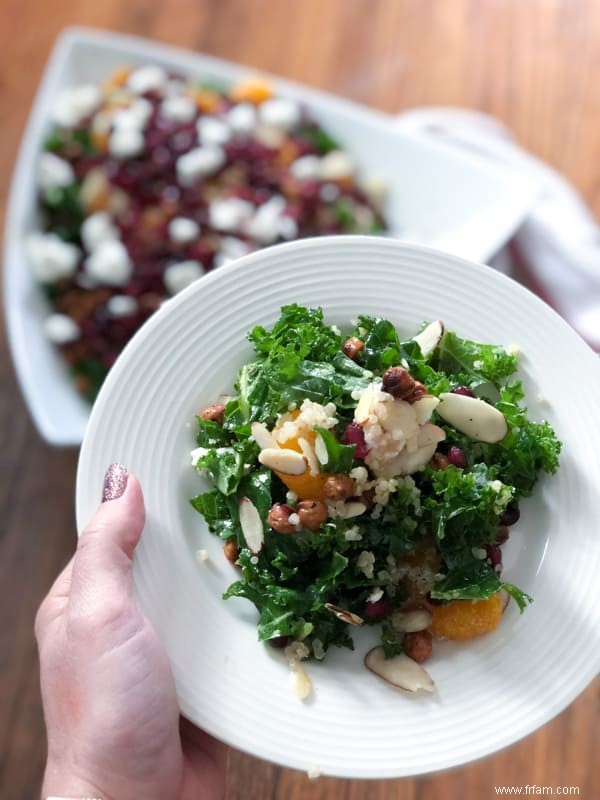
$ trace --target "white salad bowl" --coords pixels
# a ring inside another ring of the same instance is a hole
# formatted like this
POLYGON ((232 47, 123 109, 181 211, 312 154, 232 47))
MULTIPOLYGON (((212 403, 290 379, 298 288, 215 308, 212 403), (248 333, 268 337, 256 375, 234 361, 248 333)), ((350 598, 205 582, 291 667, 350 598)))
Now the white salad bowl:
POLYGON ((77 522, 81 531, 98 503, 104 470, 118 460, 141 479, 147 507, 147 523, 135 558, 135 594, 168 649, 183 713, 204 729, 237 748, 287 766, 345 777, 381 778, 407 776, 454 766, 491 753, 532 732, 567 706, 598 672, 600 657, 600 541, 597 535, 597 487, 600 482, 600 428, 597 421, 597 400, 600 395, 600 366, 594 353, 549 307, 517 283, 491 270, 433 250, 388 239, 349 236, 300 241, 260 251, 210 275, 165 304, 135 336, 111 370, 94 407, 81 452, 77 484, 77 522), (187 501, 208 486, 190 464, 189 452, 195 445, 194 413, 233 387, 236 369, 252 355, 245 333, 255 325, 273 323, 282 305, 294 302, 324 308, 326 320, 341 327, 363 313, 389 318, 404 335, 411 336, 425 320, 440 319, 460 336, 522 349, 521 377, 532 420, 548 419, 563 444, 559 473, 542 478, 533 497, 522 502, 522 517, 505 548, 504 575, 535 598, 522 615, 511 601, 497 631, 467 643, 438 642, 427 668, 436 684, 434 694, 407 694, 382 682, 364 669, 363 658, 377 633, 359 630, 354 651, 331 649, 324 663, 307 664, 315 691, 304 704, 294 695, 282 655, 257 642, 256 613, 248 600, 220 598, 237 573, 224 558, 221 545, 187 501), (207 550, 208 559, 198 562, 196 550, 207 550))
MULTIPOLYGON (((15 168, 7 213, 4 260, 5 306, 11 349, 22 390, 40 434, 53 445, 79 445, 89 416, 89 404, 76 393, 67 374, 67 367, 44 335, 41 324, 49 309, 29 270, 24 245, 25 235, 40 224, 36 210, 35 163, 51 124, 52 109, 59 92, 68 86, 101 82, 111 70, 124 64, 154 63, 199 79, 229 82, 251 72, 250 68, 170 47, 148 40, 108 32, 71 28, 62 34, 53 50, 34 104, 15 168)), ((384 179, 390 191, 385 213, 393 235, 446 249, 474 260, 485 261, 507 240, 529 210, 535 191, 530 182, 487 164, 482 159, 395 129, 391 116, 312 89, 273 77, 276 92, 304 103, 314 118, 327 128, 356 159, 361 175, 384 179)))

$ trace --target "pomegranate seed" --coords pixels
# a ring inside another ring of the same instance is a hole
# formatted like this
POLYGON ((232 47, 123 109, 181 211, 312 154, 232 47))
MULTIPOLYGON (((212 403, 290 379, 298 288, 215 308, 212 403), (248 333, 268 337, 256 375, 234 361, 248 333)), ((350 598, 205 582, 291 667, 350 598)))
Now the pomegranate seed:
POLYGON ((356 445, 355 454, 355 458, 363 459, 368 455, 369 449, 366 444, 363 430, 357 423, 353 422, 348 425, 344 432, 342 439, 343 443, 347 445, 356 445))
POLYGON ((386 617, 390 614, 391 608, 389 601, 386 597, 382 597, 375 602, 369 601, 366 602, 364 608, 364 615, 371 620, 378 621, 386 617))
POLYGON ((268 639, 268 644, 275 649, 283 649, 289 645, 293 640, 291 636, 279 636, 268 639))
POLYGON ((520 516, 520 510, 518 506, 512 504, 507 506, 501 517, 501 524, 506 526, 510 526, 514 524, 519 520, 520 516))
POLYGON ((467 386, 462 385, 451 390, 451 393, 464 396, 471 397, 475 397, 474 392, 467 386))
POLYGON ((500 573, 502 569, 502 553, 500 547, 497 545, 486 545, 485 548, 487 555, 487 560, 491 567, 498 573, 500 573))
POLYGON ((451 446, 448 450, 447 456, 449 464, 453 465, 460 468, 467 468, 467 460, 464 451, 460 448, 456 446, 451 446))

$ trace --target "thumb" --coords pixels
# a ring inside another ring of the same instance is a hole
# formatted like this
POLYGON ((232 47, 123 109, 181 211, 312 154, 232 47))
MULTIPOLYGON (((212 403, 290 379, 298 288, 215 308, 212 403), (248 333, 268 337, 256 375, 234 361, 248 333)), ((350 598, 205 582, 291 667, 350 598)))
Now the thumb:
POLYGON ((112 464, 105 475, 102 499, 102 503, 80 536, 73 562, 69 603, 70 609, 80 616, 94 615, 102 609, 131 602, 133 553, 141 535, 145 519, 142 491, 137 479, 120 464, 112 464))

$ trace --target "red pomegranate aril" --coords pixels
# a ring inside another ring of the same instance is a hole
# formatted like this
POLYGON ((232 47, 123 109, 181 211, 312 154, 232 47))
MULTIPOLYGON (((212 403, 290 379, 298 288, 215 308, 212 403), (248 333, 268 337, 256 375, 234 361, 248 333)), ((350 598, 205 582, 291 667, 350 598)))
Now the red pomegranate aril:
POLYGON ((357 423, 353 422, 348 425, 345 430, 342 439, 343 443, 347 445, 355 445, 355 458, 363 459, 369 454, 369 449, 366 444, 363 430, 357 423))
POLYGON ((512 504, 507 506, 507 507, 503 513, 500 521, 502 525, 509 526, 513 525, 519 520, 520 516, 520 510, 518 506, 512 504))
POLYGON ((452 446, 448 448, 447 456, 449 464, 459 468, 466 468, 467 464, 467 460, 464 451, 460 448, 456 446, 452 446))
POLYGON ((364 608, 364 614, 368 619, 376 621, 381 620, 390 615, 391 609, 389 600, 385 597, 381 597, 378 601, 366 601, 364 608))
POLYGON ((487 560, 491 567, 498 573, 500 573, 502 569, 502 553, 499 545, 486 545, 485 548, 487 556, 487 560))
POLYGON ((451 393, 464 396, 471 397, 475 397, 475 393, 467 386, 462 385, 451 390, 451 393))

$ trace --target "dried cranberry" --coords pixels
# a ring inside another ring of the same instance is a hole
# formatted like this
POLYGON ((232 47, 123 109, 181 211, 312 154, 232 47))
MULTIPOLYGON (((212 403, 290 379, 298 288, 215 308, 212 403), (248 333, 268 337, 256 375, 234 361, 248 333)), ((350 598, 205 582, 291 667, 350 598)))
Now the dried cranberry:
POLYGON ((514 524, 519 520, 520 516, 520 510, 518 506, 513 504, 509 504, 503 513, 501 519, 501 524, 506 526, 510 526, 514 524))
POLYGON ((390 615, 391 607, 388 599, 385 596, 376 601, 366 601, 364 608, 364 616, 373 621, 378 621, 390 615))
POLYGON ((451 390, 451 394, 452 393, 463 396, 471 397, 475 397, 474 392, 467 386, 462 385, 451 390))
POLYGON ((355 454, 355 458, 363 459, 368 455, 369 449, 366 444, 363 430, 357 423, 353 422, 348 425, 345 430, 342 439, 343 443, 347 445, 356 445, 355 454))
POLYGON ((501 572, 502 566, 502 553, 500 547, 497 545, 486 545, 485 548, 487 556, 487 560, 491 567, 497 572, 501 572))
POLYGON ((447 453, 448 462, 452 465, 461 468, 466 468, 467 464, 467 460, 464 451, 460 448, 456 446, 450 446, 447 453))

